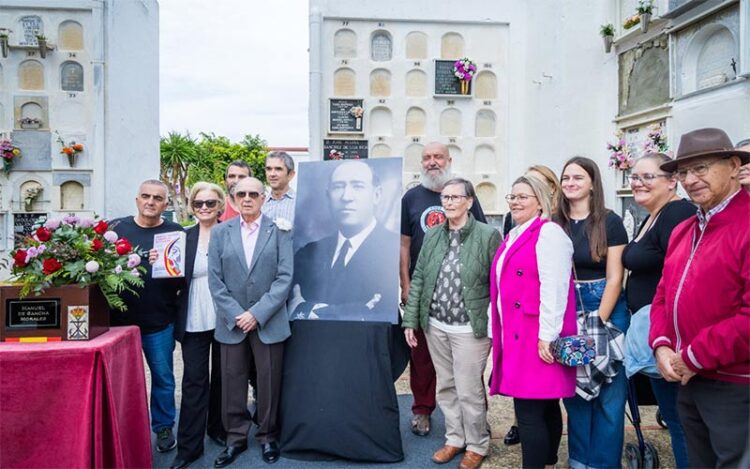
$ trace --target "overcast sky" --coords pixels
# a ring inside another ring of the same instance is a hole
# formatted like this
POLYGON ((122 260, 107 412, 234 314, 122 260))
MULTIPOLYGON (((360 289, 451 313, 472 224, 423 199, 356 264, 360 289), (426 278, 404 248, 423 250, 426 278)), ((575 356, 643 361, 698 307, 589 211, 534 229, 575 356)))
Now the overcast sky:
POLYGON ((160 0, 160 133, 165 136, 170 130, 189 131, 196 137, 200 130, 226 136, 235 142, 246 134, 259 134, 272 146, 308 146, 308 0, 263 1, 259 0, 160 0))

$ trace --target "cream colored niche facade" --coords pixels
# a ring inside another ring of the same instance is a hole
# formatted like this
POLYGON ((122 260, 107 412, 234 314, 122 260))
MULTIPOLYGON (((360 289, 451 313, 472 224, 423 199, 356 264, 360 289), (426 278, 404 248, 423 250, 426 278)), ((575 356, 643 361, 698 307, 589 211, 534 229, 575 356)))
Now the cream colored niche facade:
MULTIPOLYGON (((158 4, 156 0, 125 1, 103 0, 3 0, 0 6, 0 27, 10 30, 8 55, 0 58, 0 138, 10 138, 22 152, 9 174, 0 173, 0 257, 4 257, 14 247, 14 238, 45 217, 59 217, 69 214, 113 218, 132 214, 138 184, 145 179, 159 177, 158 88, 158 4), (76 156, 73 166, 62 152, 58 138, 67 144, 73 141, 84 144, 84 151, 76 156), (36 34, 46 36, 47 50, 41 50, 36 34), (28 202, 26 195, 32 189, 39 194, 28 202)), ((8 273, 0 272, 0 281, 8 273)))
POLYGON ((508 187, 500 167, 507 166, 508 157, 507 94, 508 62, 507 58, 508 26, 501 22, 477 22, 473 21, 442 23, 431 21, 341 18, 322 18, 320 34, 320 88, 312 91, 318 104, 316 121, 322 124, 322 129, 312 129, 311 156, 320 155, 322 139, 367 139, 370 158, 397 156, 404 157, 404 189, 419 179, 421 152, 426 143, 438 141, 450 146, 454 162, 453 171, 481 186, 480 197, 490 213, 501 214, 501 198, 508 187), (468 96, 435 96, 435 59, 458 59, 467 56, 476 63, 480 71, 474 93, 468 96), (362 132, 347 134, 328 132, 330 99, 351 98, 363 99, 364 119, 362 132))

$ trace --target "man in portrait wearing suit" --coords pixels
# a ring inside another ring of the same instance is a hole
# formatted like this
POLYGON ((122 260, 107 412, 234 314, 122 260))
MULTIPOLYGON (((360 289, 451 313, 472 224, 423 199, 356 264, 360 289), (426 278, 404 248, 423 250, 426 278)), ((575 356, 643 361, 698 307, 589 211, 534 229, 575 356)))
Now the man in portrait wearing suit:
POLYGON ((330 176, 326 192, 332 217, 336 225, 336 232, 332 235, 305 245, 295 255, 295 274, 289 307, 293 319, 316 319, 396 322, 398 289, 394 279, 398 269, 398 234, 390 232, 377 221, 375 213, 383 192, 378 177, 366 163, 359 161, 347 161, 337 166, 330 176))
POLYGON ((222 416, 227 435, 227 446, 214 463, 215 467, 224 467, 232 463, 247 447, 247 436, 251 423, 247 410, 249 363, 253 362, 257 370, 257 416, 259 427, 255 437, 261 446, 263 460, 268 463, 275 463, 279 457, 278 439, 279 435, 278 409, 280 398, 284 344, 290 333, 286 303, 291 285, 293 265, 293 251, 291 233, 276 226, 272 220, 260 213, 264 198, 264 188, 259 180, 249 177, 236 182, 229 193, 241 215, 215 227, 209 243, 208 277, 217 316, 215 338, 221 345, 222 387, 222 416))

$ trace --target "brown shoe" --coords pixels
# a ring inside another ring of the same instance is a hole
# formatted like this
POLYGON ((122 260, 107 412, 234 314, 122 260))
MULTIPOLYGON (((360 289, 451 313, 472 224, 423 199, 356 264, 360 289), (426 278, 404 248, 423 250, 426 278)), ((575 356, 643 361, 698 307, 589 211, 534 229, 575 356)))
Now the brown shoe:
POLYGON ((415 434, 419 436, 425 436, 429 434, 430 430, 430 416, 421 414, 414 414, 411 423, 411 431, 415 434))
POLYGON ((485 456, 479 454, 472 451, 467 450, 464 455, 460 463, 459 468, 462 469, 476 469, 480 467, 482 463, 485 458, 485 456))
POLYGON ((448 445, 445 446, 436 451, 431 458, 434 463, 440 464, 444 464, 450 462, 458 454, 463 451, 463 448, 460 448, 448 445))

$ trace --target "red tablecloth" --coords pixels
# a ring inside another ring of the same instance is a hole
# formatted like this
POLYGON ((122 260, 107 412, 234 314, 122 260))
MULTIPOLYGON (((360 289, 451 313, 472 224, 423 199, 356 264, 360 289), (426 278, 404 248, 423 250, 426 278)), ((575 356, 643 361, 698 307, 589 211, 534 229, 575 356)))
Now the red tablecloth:
POLYGON ((139 330, 135 327, 117 327, 94 339, 84 342, 20 343, 0 343, 0 468, 20 467, 121 467, 136 468, 152 466, 149 418, 139 330))

